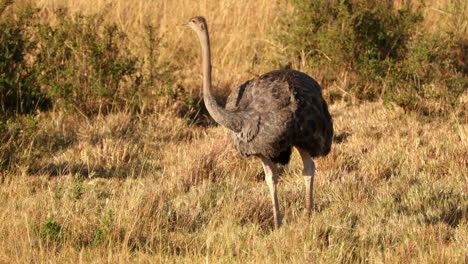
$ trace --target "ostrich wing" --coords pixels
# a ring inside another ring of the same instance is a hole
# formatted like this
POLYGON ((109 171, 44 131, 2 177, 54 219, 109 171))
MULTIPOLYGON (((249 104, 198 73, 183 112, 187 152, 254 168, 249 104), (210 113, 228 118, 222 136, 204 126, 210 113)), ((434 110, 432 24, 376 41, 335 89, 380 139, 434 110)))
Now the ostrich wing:
POLYGON ((246 88, 253 84, 250 80, 237 87, 228 97, 226 106, 226 110, 230 111, 235 114, 235 117, 238 122, 239 126, 232 130, 234 136, 238 138, 241 141, 246 143, 252 141, 259 132, 260 124, 260 113, 255 109, 250 106, 252 99, 252 94, 248 93, 244 94, 246 88))
POLYGON ((238 113, 242 120, 242 124, 240 130, 241 131, 234 131, 234 133, 241 141, 246 142, 250 142, 258 133, 260 125, 260 116, 256 111, 252 110, 248 111, 243 111, 239 113, 238 113))

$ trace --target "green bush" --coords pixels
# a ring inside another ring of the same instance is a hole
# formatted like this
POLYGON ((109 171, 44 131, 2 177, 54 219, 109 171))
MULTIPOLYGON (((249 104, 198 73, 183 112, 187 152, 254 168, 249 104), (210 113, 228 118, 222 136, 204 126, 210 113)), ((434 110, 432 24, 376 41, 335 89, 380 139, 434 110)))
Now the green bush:
POLYGON ((148 56, 138 57, 131 53, 126 36, 116 25, 103 23, 103 14, 88 16, 78 14, 72 15, 66 10, 62 9, 46 15, 55 18, 53 23, 38 17, 39 9, 29 8, 9 8, 14 1, 4 0, 0 6, 0 82, 0 117, 7 113, 29 113, 41 106, 52 107, 57 110, 76 111, 86 116, 118 110, 140 111, 144 106, 144 100, 149 100, 150 95, 177 97, 176 90, 171 88, 175 81, 173 74, 177 69, 168 63, 158 61, 159 57, 160 39, 155 37, 154 27, 147 26, 147 39, 145 47, 148 56))
POLYGON ((7 7, 11 5, 13 1, 2 1, 0 4, 0 116, 11 115, 15 113, 30 113, 38 107, 47 106, 48 101, 45 95, 41 93, 37 84, 36 76, 32 68, 28 65, 26 57, 35 48, 35 43, 29 40, 27 33, 27 27, 34 18, 34 10, 30 9, 24 10, 18 17, 6 12, 7 7))
MULTIPOLYGON (((290 19, 286 19, 285 24, 287 34, 281 35, 280 39, 289 47, 289 51, 296 55, 301 54, 307 54, 301 58, 310 63, 320 64, 330 68, 334 71, 342 69, 355 73, 359 83, 370 82, 380 82, 388 73, 394 63, 404 58, 406 54, 408 41, 421 17, 419 13, 413 11, 409 8, 398 10, 393 9, 390 1, 379 2, 362 0, 351 0, 347 1, 341 0, 321 0, 313 1, 295 0, 296 10, 290 19)), ((357 90, 357 96, 365 98, 375 98, 379 94, 380 90, 366 91, 357 90)))
POLYGON ((141 86, 141 77, 138 71, 140 61, 136 57, 131 55, 125 44, 126 39, 124 34, 114 25, 100 25, 99 16, 68 15, 66 11, 57 13, 58 21, 55 25, 41 24, 37 26, 38 45, 37 58, 38 78, 43 90, 51 97, 55 107, 74 109, 87 115, 99 112, 108 112, 116 108, 121 108, 131 102, 141 86))
POLYGON ((457 51, 463 52, 464 46, 463 41, 453 36, 447 35, 421 34, 414 37, 410 44, 409 42, 407 55, 404 60, 395 65, 386 80, 386 85, 392 89, 384 94, 386 100, 391 100, 408 109, 415 110, 427 116, 444 116, 454 111, 461 119, 465 115, 460 102, 459 97, 466 89, 466 84, 468 81, 466 68, 457 53, 457 51))
POLYGON ((346 91, 359 99, 368 100, 382 99, 395 102, 409 110, 414 110, 427 115, 446 114, 454 107, 466 81, 466 64, 461 60, 454 59, 450 54, 460 50, 463 54, 467 40, 459 34, 434 35, 423 31, 421 25, 424 18, 418 10, 409 5, 401 9, 394 8, 392 0, 381 1, 361 0, 319 0, 313 1, 293 0, 294 12, 283 20, 283 30, 278 39, 287 47, 285 55, 290 59, 282 64, 310 65, 310 67, 320 69, 325 76, 325 85, 337 81, 337 73, 345 71, 351 77, 346 91))

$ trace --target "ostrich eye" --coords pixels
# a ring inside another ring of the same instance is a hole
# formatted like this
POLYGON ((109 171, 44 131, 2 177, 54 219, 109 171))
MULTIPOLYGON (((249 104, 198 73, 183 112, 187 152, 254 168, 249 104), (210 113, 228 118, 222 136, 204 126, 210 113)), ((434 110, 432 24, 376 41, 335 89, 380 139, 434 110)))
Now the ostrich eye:
POLYGON ((192 19, 191 22, 194 23, 196 22, 195 19, 192 19))

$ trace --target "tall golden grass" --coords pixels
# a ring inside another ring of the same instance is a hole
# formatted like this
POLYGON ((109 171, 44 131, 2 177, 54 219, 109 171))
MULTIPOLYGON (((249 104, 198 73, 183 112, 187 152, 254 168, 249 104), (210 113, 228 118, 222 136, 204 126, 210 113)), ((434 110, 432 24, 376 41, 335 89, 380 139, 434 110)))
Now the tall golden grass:
POLYGON ((179 65, 183 71, 186 83, 201 82, 201 73, 199 69, 199 44, 194 34, 182 26, 190 17, 202 15, 208 19, 211 34, 213 65, 213 73, 216 77, 214 81, 239 82, 260 73, 266 68, 270 59, 275 56, 271 53, 275 44, 271 42, 269 35, 278 25, 278 18, 285 12, 286 2, 261 0, 257 1, 189 1, 185 0, 169 1, 146 1, 142 0, 130 1, 86 1, 40 0, 39 3, 51 10, 59 8, 66 8, 73 12, 81 12, 86 14, 103 13, 108 22, 116 23, 128 36, 131 41, 131 48, 136 54, 145 55, 141 50, 144 37, 144 26, 150 24, 155 26, 165 45, 162 51, 162 59, 170 61, 179 65))
MULTIPOLYGON (((380 102, 356 104, 341 102, 330 106, 336 133, 332 152, 327 157, 318 159, 315 186, 315 212, 310 222, 303 214, 304 193, 300 159, 294 152, 290 165, 283 167, 279 185, 280 207, 285 214, 283 228, 273 232, 270 203, 260 164, 254 159, 242 159, 232 147, 223 128, 188 125, 186 120, 170 112, 156 112, 141 116, 118 112, 86 120, 74 115, 58 112, 39 113, 40 122, 30 144, 20 149, 26 157, 36 154, 35 148, 45 149, 33 164, 24 163, 13 171, 1 172, 0 193, 0 263, 127 263, 131 262, 154 263, 368 263, 467 263, 468 207, 466 193, 468 169, 468 125, 457 119, 426 121, 393 105, 384 105, 380 102)), ((277 29, 280 17, 292 8, 287 1, 137 1, 39 0, 39 4, 47 10, 67 8, 74 12, 105 13, 106 20, 117 23, 129 37, 133 53, 144 56, 141 45, 145 23, 156 25, 165 44, 161 58, 180 66, 184 84, 195 89, 201 84, 199 47, 193 34, 179 25, 195 14, 208 18, 213 45, 215 85, 232 87, 244 80, 268 70, 282 49, 269 35, 277 29)), ((424 11, 435 14, 425 25, 435 30, 444 28, 451 17, 444 10, 456 1, 428 0, 424 11)), ((44 19, 53 19, 52 12, 43 11, 44 19)))
MULTIPOLYGON (((150 24, 155 26, 165 45, 162 52, 161 60, 168 60, 179 65, 184 75, 185 82, 189 84, 200 83, 201 75, 199 68, 199 45, 194 35, 185 28, 179 26, 193 16, 202 15, 208 19, 211 35, 214 82, 236 84, 272 69, 272 60, 277 59, 283 47, 271 37, 279 27, 280 19, 294 8, 289 1, 271 1, 263 0, 257 1, 235 0, 213 1, 190 1, 186 0, 168 1, 150 1, 140 0, 130 1, 114 0, 110 1, 70 0, 37 0, 38 4, 52 11, 62 7, 74 12, 80 12, 86 14, 104 14, 107 22, 116 23, 128 36, 131 41, 131 48, 137 54, 143 56, 147 55, 141 50, 144 37, 144 26, 150 24)), ((434 32, 445 32, 451 29, 465 34, 468 26, 468 5, 461 0, 447 0, 441 1, 433 0, 421 1, 411 1, 415 8, 419 8, 424 16, 424 27, 434 32)), ((402 7, 409 1, 401 0, 393 0, 395 7, 402 7)), ((298 67, 309 68, 314 65, 298 65, 298 67)))

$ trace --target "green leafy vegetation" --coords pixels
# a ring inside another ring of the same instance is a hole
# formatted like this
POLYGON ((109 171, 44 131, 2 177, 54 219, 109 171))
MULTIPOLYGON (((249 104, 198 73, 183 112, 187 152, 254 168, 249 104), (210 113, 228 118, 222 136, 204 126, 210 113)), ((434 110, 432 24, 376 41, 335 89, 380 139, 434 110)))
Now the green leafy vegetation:
POLYGON ((52 218, 48 217, 46 221, 40 228, 39 235, 43 243, 49 244, 59 242, 63 240, 64 236, 63 229, 62 231, 62 226, 58 223, 52 218))
MULTIPOLYGON (((424 19, 420 9, 408 4, 398 9, 392 1, 344 0, 327 1, 323 0, 314 1, 294 0, 294 13, 283 20, 283 30, 278 39, 287 46, 286 55, 292 59, 282 63, 298 65, 306 64, 323 72, 325 83, 335 82, 339 72, 347 72, 351 77, 350 83, 344 87, 345 91, 363 100, 372 100, 381 99, 394 102, 408 110, 416 111, 427 116, 445 116, 452 111, 461 107, 458 98, 466 88, 467 76, 466 60, 464 61, 467 40, 466 36, 456 32, 436 33, 428 32, 422 28, 421 24, 424 19)), ((460 110, 459 115, 466 115, 460 110)))
MULTIPOLYGON (((48 101, 45 94, 41 92, 37 83, 37 76, 34 71, 34 68, 29 65, 27 57, 35 48, 35 42, 31 40, 26 31, 34 14, 34 10, 30 8, 25 9, 17 15, 5 11, 11 5, 12 1, 3 0, 0 4, 0 122, 5 122, 5 116, 10 116, 15 113, 30 113, 40 106, 45 106, 48 101)), ((0 124, 0 133, 4 126, 0 124)))
MULTIPOLYGON (((123 110, 141 111, 147 97, 157 95, 169 95, 177 99, 173 88, 174 80, 173 73, 177 69, 168 63, 158 61, 160 44, 160 39, 156 37, 154 27, 147 26, 147 59, 133 56, 127 46, 128 39, 116 24, 103 23, 101 14, 87 16, 80 14, 71 14, 65 9, 60 9, 54 13, 56 22, 50 23, 39 19, 37 14, 41 11, 28 6, 23 9, 3 15, 0 21, 1 32, 0 39, 0 68, 2 75, 0 86, 0 110, 3 115, 17 113, 30 113, 35 110, 50 107, 58 111, 75 111, 83 115, 89 116, 123 110)), ((0 11, 4 12, 13 2, 4 0, 0 11)))
POLYGON ((87 17, 80 15, 71 16, 64 12, 58 14, 58 20, 55 25, 37 25, 37 36, 38 36, 36 60, 39 81, 43 89, 50 97, 54 103, 54 107, 61 109, 75 109, 87 115, 100 112, 106 113, 115 109, 119 109, 130 104, 138 94, 141 87, 141 78, 138 74, 139 60, 130 54, 129 50, 125 47, 125 35, 119 31, 116 25, 100 25, 99 16, 91 16, 87 17))

